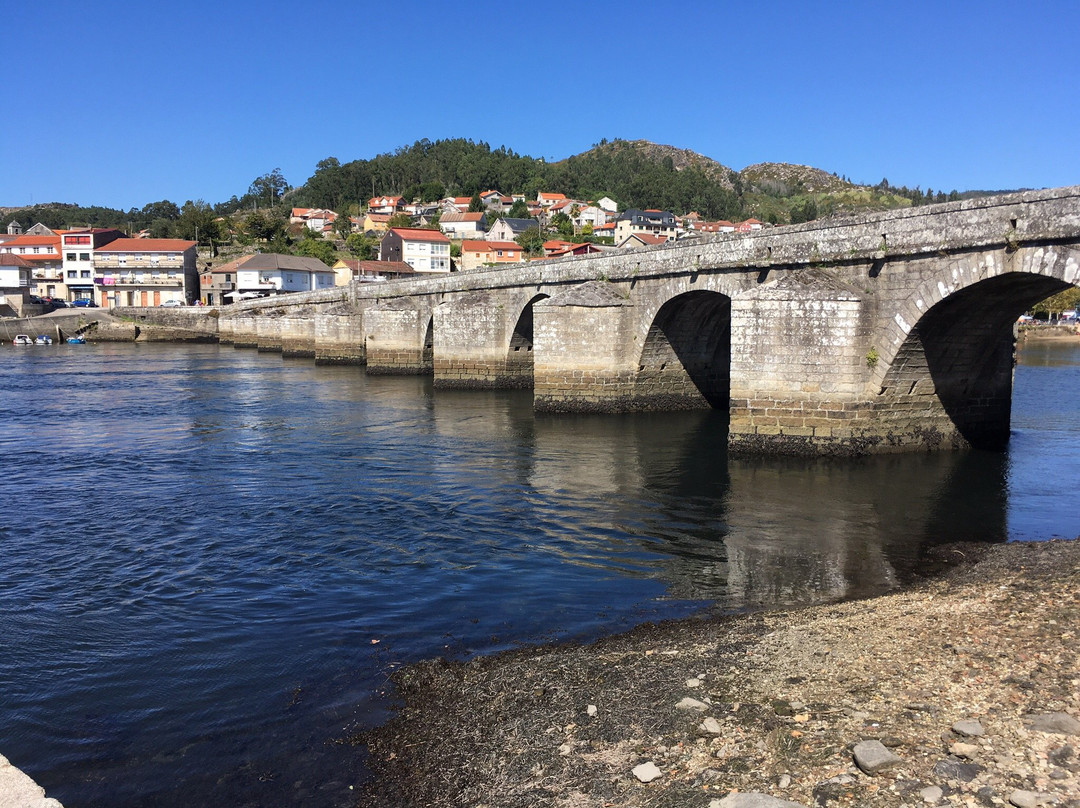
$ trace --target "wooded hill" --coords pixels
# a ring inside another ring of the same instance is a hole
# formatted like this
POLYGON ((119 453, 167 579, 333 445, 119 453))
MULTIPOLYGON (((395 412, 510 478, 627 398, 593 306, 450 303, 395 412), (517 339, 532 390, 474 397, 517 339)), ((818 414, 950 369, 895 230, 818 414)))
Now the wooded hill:
POLYGON ((214 205, 199 200, 179 206, 165 199, 126 212, 108 208, 53 204, 11 211, 0 219, 0 227, 17 218, 25 227, 40 221, 53 228, 80 226, 115 227, 133 231, 149 228, 154 236, 192 237, 213 232, 213 219, 257 207, 317 207, 356 214, 369 197, 388 194, 430 202, 446 196, 468 196, 491 189, 535 199, 537 191, 558 192, 577 199, 597 199, 606 195, 616 200, 621 208, 665 209, 680 215, 695 211, 707 220, 756 218, 776 224, 805 221, 836 213, 889 209, 990 193, 986 192, 948 193, 893 187, 885 180, 874 186, 859 185, 817 168, 780 163, 760 163, 738 172, 694 152, 644 141, 604 140, 586 152, 552 163, 468 139, 421 140, 388 154, 342 163, 334 156, 318 162, 314 175, 300 187, 290 189, 278 170, 256 179, 245 194, 214 205))

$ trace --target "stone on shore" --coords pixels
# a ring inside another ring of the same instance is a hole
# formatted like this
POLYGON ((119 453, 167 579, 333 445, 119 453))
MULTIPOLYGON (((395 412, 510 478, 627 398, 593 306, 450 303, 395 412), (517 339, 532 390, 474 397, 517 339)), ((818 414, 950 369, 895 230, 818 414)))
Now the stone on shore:
POLYGON ((635 766, 632 771, 633 775, 642 783, 648 783, 662 776, 662 771, 651 761, 635 766))
POLYGON ((1080 735, 1080 720, 1066 713, 1059 712, 1031 715, 1024 717, 1029 729, 1042 732, 1069 735, 1080 735))
POLYGON ((902 759, 895 755, 878 740, 861 741, 854 747, 853 754, 855 762, 861 770, 868 774, 873 774, 901 763, 902 759))
POLYGON ((979 751, 979 747, 973 744, 958 742, 951 745, 949 750, 951 754, 957 757, 969 759, 974 759, 979 751))
POLYGON ((709 705, 690 697, 684 697, 676 706, 679 710, 703 712, 709 710, 709 705))
POLYGON ((723 728, 715 718, 711 717, 706 717, 699 726, 699 731, 712 735, 719 735, 723 734, 723 728))
POLYGON ((954 723, 951 728, 953 732, 959 735, 969 737, 980 737, 984 735, 985 731, 980 722, 976 720, 961 720, 954 723))
POLYGON ((938 786, 929 786, 920 790, 919 794, 926 803, 934 805, 941 801, 944 795, 943 789, 938 786))
POLYGON ((1055 801, 1050 795, 1028 791, 1028 790, 1017 789, 1012 792, 1009 797, 1009 802, 1017 808, 1034 808, 1055 801))
POLYGON ((752 792, 745 793, 733 793, 719 800, 710 801, 710 808, 806 808, 801 804, 773 797, 762 793, 752 792))
POLYGON ((62 808, 61 803, 54 799, 45 797, 45 790, 35 783, 30 777, 14 766, 4 757, 0 755, 0 805, 4 808, 62 808))

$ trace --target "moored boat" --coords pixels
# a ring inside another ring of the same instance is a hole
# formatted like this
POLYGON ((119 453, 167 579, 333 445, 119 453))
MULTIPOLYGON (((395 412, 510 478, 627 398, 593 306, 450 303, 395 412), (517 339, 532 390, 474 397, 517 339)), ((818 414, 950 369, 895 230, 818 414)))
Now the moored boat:
POLYGON ((30 336, 23 334, 19 334, 14 337, 13 342, 14 345, 30 345, 34 344, 30 336))

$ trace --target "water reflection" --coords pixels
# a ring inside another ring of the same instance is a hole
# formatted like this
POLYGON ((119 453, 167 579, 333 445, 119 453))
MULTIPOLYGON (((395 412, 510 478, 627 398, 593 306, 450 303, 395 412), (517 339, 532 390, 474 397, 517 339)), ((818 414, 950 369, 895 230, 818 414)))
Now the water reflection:
POLYGON ((62 801, 83 806, 236 802, 350 804, 347 778, 355 776, 355 752, 325 744, 345 725, 381 719, 386 665, 442 654, 469 655, 547 639, 593 637, 649 620, 691 613, 711 601, 721 609, 800 603, 882 591, 919 569, 921 551, 938 542, 1066 535, 1076 527, 1080 424, 1077 367, 1057 355, 1018 368, 1013 440, 1009 456, 974 453, 890 456, 852 462, 727 458, 724 419, 711 413, 607 416, 534 416, 529 393, 432 391, 430 378, 368 377, 359 369, 326 367, 231 348, 115 345, 0 354, 0 384, 9 415, 0 425, 8 473, 0 481, 4 502, 28 503, 26 481, 35 480, 33 518, 11 517, 1 526, 0 613, 6 643, 0 659, 0 751, 35 774, 62 801))

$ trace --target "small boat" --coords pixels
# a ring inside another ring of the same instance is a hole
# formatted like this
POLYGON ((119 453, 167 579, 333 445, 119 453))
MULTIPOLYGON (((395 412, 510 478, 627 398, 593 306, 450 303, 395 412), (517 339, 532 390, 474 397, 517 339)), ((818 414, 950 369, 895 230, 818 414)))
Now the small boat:
POLYGON ((14 345, 30 345, 34 344, 34 343, 30 336, 23 334, 19 334, 14 337, 13 342, 14 345))
POLYGON ((86 344, 85 338, 80 337, 76 336, 67 338, 66 342, 69 344, 76 344, 80 345, 82 344, 86 344))
POLYGON ((34 345, 49 345, 53 344, 52 338, 46 335, 39 335, 34 341, 34 345))

